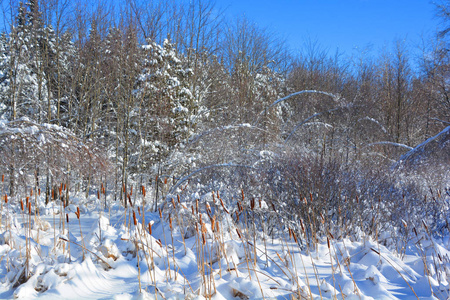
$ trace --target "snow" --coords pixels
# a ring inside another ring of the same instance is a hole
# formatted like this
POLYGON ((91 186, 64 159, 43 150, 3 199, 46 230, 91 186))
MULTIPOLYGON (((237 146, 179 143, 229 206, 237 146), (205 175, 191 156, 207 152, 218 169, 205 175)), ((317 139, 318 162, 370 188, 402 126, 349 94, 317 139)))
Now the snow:
MULTIPOLYGON (((444 299, 449 296, 450 288, 448 281, 449 261, 449 238, 432 238, 424 232, 411 236, 404 255, 364 235, 360 238, 319 239, 316 245, 302 246, 292 238, 287 235, 272 238, 259 231, 255 232, 251 224, 239 223, 221 207, 220 200, 213 192, 201 195, 198 215, 194 209, 195 203, 172 201, 167 204, 162 214, 150 210, 151 205, 144 208, 138 198, 135 204, 141 206, 125 209, 108 197, 108 208, 94 196, 85 199, 74 198, 71 205, 65 208, 69 221, 54 208, 62 208, 58 202, 49 204, 50 209, 40 209, 41 215, 23 213, 13 200, 3 204, 0 241, 0 298, 37 299, 201 299, 205 298, 220 299, 249 299, 274 298, 281 299, 294 297, 334 299, 414 299, 444 299), (80 221, 76 215, 76 206, 81 208, 80 221), (133 213, 136 217, 136 226, 133 219, 133 213), (149 223, 152 229, 149 235, 149 223), (27 247, 29 260, 27 265, 27 247)), ((255 213, 268 207, 263 200, 260 208, 256 204, 255 213)), ((36 199, 42 205, 43 198, 36 199)))

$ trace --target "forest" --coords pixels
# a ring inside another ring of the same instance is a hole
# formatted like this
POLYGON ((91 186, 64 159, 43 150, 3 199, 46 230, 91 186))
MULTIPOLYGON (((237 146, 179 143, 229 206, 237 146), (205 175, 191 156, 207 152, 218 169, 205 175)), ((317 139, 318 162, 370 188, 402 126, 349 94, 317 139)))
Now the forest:
MULTIPOLYGON (((35 275, 44 276, 30 266, 32 231, 40 215, 48 221, 53 234, 58 229, 67 245, 69 216, 75 219, 92 208, 98 213, 99 244, 92 244, 93 260, 103 256, 103 266, 110 257, 102 251, 102 214, 115 209, 124 228, 138 227, 142 217, 142 227, 131 244, 137 264, 147 262, 150 275, 153 259, 138 244, 148 223, 145 214, 158 218, 163 232, 169 271, 172 250, 177 243, 186 250, 185 238, 196 237, 198 243, 212 246, 208 253, 198 249, 200 257, 211 255, 216 244, 218 256, 227 258, 214 224, 225 221, 242 242, 249 277, 258 273, 250 269, 248 259, 257 265, 257 250, 250 250, 256 231, 265 239, 284 239, 288 234, 301 251, 318 250, 320 244, 355 237, 355 241, 370 240, 376 244, 385 246, 399 257, 406 255, 409 243, 420 244, 420 231, 429 241, 449 236, 450 166, 450 58, 448 34, 450 30, 450 1, 436 3, 436 17, 442 21, 442 27, 434 36, 424 37, 420 49, 412 49, 406 39, 398 39, 379 52, 362 50, 351 56, 324 48, 315 40, 306 38, 302 49, 293 49, 276 33, 244 17, 226 18, 222 8, 208 0, 174 1, 110 1, 30 0, 2 2, 4 28, 0 37, 0 160, 2 216, 0 243, 9 247, 0 251, 0 271, 8 273, 9 288, 21 286, 35 275), (11 240, 11 225, 17 217, 19 230, 28 232, 24 257, 16 268, 2 259, 18 248, 11 240), (176 216, 182 242, 165 240, 176 216), (212 231, 205 235, 204 222, 210 222, 212 231)), ((300 291, 301 284, 291 278, 297 298, 334 297, 352 294, 337 288, 327 296, 316 273, 317 287, 300 291)), ((213 271, 208 273, 204 266, 198 293, 207 298, 226 292, 212 292, 213 271)), ((429 276, 438 276, 438 269, 450 275, 450 261, 447 255, 429 271, 426 262, 422 267, 429 276)), ((432 297, 449 296, 449 283, 445 285, 446 294, 438 294, 429 278, 432 297)), ((254 297, 241 290, 233 291, 231 296, 246 299, 254 297)), ((255 298, 265 297, 260 281, 255 298)), ((53 248, 58 248, 56 235, 51 234, 53 248)), ((158 291, 154 274, 152 284, 157 299, 158 291)), ((82 254, 83 262, 89 246, 84 245, 82 254)))

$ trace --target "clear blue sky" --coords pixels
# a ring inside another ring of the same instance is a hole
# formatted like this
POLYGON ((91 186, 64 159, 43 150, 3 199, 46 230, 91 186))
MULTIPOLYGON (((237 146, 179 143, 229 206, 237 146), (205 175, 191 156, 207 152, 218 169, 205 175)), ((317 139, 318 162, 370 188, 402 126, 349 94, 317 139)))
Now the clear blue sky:
POLYGON ((337 48, 347 55, 356 54, 358 50, 370 46, 374 52, 378 52, 381 48, 388 46, 390 48, 396 39, 406 39, 410 47, 417 47, 420 42, 422 35, 429 38, 436 30, 440 20, 435 17, 435 7, 430 0, 216 0, 217 7, 226 9, 225 13, 228 18, 238 15, 244 15, 262 27, 267 28, 285 38, 293 49, 299 49, 308 38, 319 43, 323 47, 334 53, 337 48))

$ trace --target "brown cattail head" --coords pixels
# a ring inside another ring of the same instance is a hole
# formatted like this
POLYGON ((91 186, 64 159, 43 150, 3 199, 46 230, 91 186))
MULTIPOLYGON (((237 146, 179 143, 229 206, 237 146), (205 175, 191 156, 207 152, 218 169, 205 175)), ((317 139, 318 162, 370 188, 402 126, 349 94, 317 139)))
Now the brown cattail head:
POLYGON ((241 212, 243 210, 240 204, 240 202, 237 202, 238 211, 241 212))
POLYGON ((195 206, 191 205, 192 214, 195 215, 195 212, 194 207, 195 206))
POLYGON ((145 186, 142 186, 142 193, 145 198, 146 195, 146 191, 145 186))
POLYGON ((251 208, 251 210, 254 210, 255 204, 255 200, 253 197, 250 202, 251 208))
POLYGON ((149 235, 150 234, 151 236, 152 232, 152 225, 150 221, 148 224, 149 235))
POLYGON ((132 196, 133 192, 133 186, 131 186, 130 189, 130 196, 132 196))
POLYGON ((262 201, 263 200, 259 199, 259 208, 262 208, 262 201))
POLYGON ((77 208, 77 213, 76 211, 77 219, 80 219, 80 210, 78 206, 77 208))
POLYGON ((357 194, 356 197, 356 202, 359 203, 359 198, 357 194))
POLYGON ((68 224, 69 222, 69 216, 66 212, 66 220, 68 224))
POLYGON ((20 201, 20 206, 22 211, 24 211, 24 205, 22 199, 20 201))
POLYGON ((156 241, 158 245, 162 248, 162 243, 160 239, 159 239, 156 241))
POLYGON ((38 194, 40 197, 41 192, 40 187, 38 190, 38 194))
POLYGON ((29 197, 26 197, 26 205, 28 208, 29 201, 29 197))
POLYGON ((242 237, 238 228, 236 228, 236 231, 240 239, 241 238, 242 240, 242 237))
POLYGON ((99 191, 98 189, 97 194, 98 199, 100 199, 100 189, 99 191))
POLYGON ((276 212, 276 209, 274 203, 273 202, 271 203, 273 211, 276 212))
POLYGON ((206 244, 206 240, 205 235, 202 231, 202 244, 205 245, 206 244))
POLYGON ((416 228, 414 226, 413 230, 416 236, 418 236, 418 234, 416 228))
POLYGON ((136 217, 134 209, 133 212, 133 217, 134 225, 137 226, 137 218, 136 217))
POLYGON ((167 184, 168 178, 167 180, 167 176, 164 180, 164 184, 167 184))
POLYGON ((169 226, 171 231, 173 229, 172 224, 172 218, 170 213, 169 216, 169 226))
POLYGON ((288 227, 289 237, 291 240, 292 238, 292 233, 291 228, 288 227))
POLYGON ((196 212, 198 215, 199 209, 199 199, 196 199, 196 212))
POLYGON ((215 227, 215 218, 217 217, 214 216, 211 221, 211 228, 214 233, 215 227))
POLYGON ((61 196, 62 195, 63 185, 61 182, 59 189, 59 196, 61 196))
POLYGON ((159 215, 162 220, 162 212, 160 207, 159 209, 159 215))
POLYGON ((4 182, 4 175, 2 173, 2 182, 4 182))
POLYGON ((175 203, 174 198, 171 198, 171 203, 172 201, 173 208, 176 208, 176 204, 175 203))
POLYGON ((235 211, 236 217, 236 222, 239 222, 239 215, 238 211, 235 211))
POLYGON ((327 244, 329 250, 330 248, 330 241, 328 237, 327 238, 327 244))
POLYGON ((51 194, 52 199, 56 198, 55 197, 54 193, 54 189, 52 189, 51 194))
POLYGON ((128 194, 127 196, 130 206, 133 207, 132 201, 131 200, 131 196, 130 195, 132 194, 128 194))
POLYGON ((138 208, 138 214, 141 215, 141 211, 139 205, 138 208))
POLYGON ((6 193, 4 199, 5 199, 5 203, 8 203, 8 197, 6 193))
POLYGON ((311 191, 310 193, 310 200, 311 204, 313 201, 313 197, 311 191))
POLYGON ((126 188, 124 183, 122 187, 123 189, 123 193, 126 193, 126 188))
POLYGON ((178 193, 177 195, 177 201, 180 205, 181 204, 180 197, 178 193))
POLYGON ((305 233, 305 228, 303 222, 302 218, 301 220, 300 218, 300 223, 302 231, 305 233))
POLYGON ((296 235, 294 231, 292 231, 292 234, 295 242, 298 243, 298 241, 296 235))
POLYGON ((33 196, 33 189, 30 189, 30 197, 33 196))
POLYGON ((32 202, 28 203, 28 209, 30 216, 31 214, 31 203, 32 202))

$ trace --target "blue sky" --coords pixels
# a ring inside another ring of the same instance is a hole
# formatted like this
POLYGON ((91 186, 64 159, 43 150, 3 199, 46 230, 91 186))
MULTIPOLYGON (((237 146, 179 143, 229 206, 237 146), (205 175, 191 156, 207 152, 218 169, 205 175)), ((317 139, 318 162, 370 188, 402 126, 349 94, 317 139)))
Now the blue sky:
POLYGON ((436 30, 440 22, 435 16, 435 7, 430 0, 216 0, 217 7, 224 8, 227 17, 232 17, 238 15, 244 15, 262 27, 264 27, 286 39, 293 49, 297 49, 304 45, 305 39, 316 41, 323 47, 334 53, 337 49, 347 55, 354 55, 361 49, 370 49, 376 53, 384 47, 390 48, 396 39, 406 39, 409 46, 413 48, 417 47, 421 40, 421 36, 430 37, 436 30))

